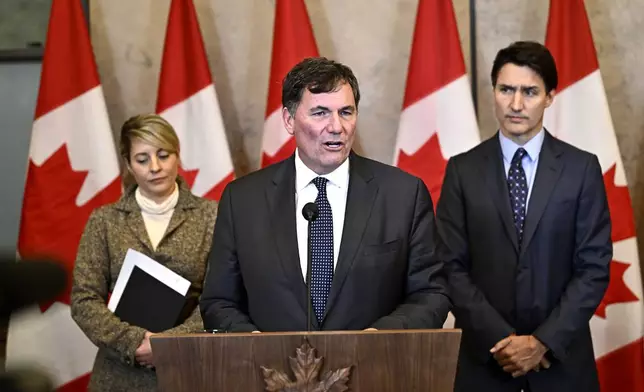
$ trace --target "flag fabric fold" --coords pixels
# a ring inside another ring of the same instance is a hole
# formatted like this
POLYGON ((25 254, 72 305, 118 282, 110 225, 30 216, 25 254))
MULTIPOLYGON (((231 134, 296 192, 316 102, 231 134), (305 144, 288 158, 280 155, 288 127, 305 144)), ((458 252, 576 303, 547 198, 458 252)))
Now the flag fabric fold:
POLYGON ((607 291, 590 324, 602 392, 628 391, 633 392, 644 391, 644 327, 642 295, 642 286, 633 212, 623 165, 619 150, 600 71, 589 22, 583 0, 551 0, 546 40, 546 45, 555 57, 559 79, 558 91, 553 104, 546 112, 544 126, 558 138, 597 155, 603 172, 612 224, 613 258, 610 269, 610 281, 607 291))
POLYGON ((192 0, 172 0, 170 7, 161 67, 156 112, 167 120, 174 128, 180 140, 181 173, 195 195, 218 201, 225 187, 234 177, 234 169, 216 92, 212 79, 196 12, 192 0))
POLYGON ((67 271, 70 280, 65 292, 49 304, 31 308, 11 316, 8 329, 6 365, 8 369, 25 364, 42 367, 52 376, 59 391, 69 392, 86 390, 96 349, 72 320, 69 305, 72 272, 79 241, 90 213, 97 207, 117 200, 121 192, 118 162, 103 95, 89 37, 86 20, 80 2, 76 0, 57 0, 52 2, 51 11, 42 65, 40 85, 30 144, 28 166, 21 218, 18 248, 21 257, 26 263, 31 258, 47 257, 61 263, 67 271))
POLYGON ((261 151, 260 164, 262 168, 285 159, 295 151, 295 140, 287 132, 283 124, 281 110, 281 97, 282 81, 290 69, 302 60, 308 57, 318 57, 318 50, 304 0, 276 0, 276 4, 271 65, 269 79, 268 95, 261 151))
POLYGON ((407 78, 406 88, 394 155, 394 165, 422 179, 428 187, 435 207, 439 197, 447 161, 450 157, 469 150, 480 142, 480 138, 471 95, 470 86, 461 49, 455 16, 451 0, 419 0, 407 78))
MULTIPOLYGON (((394 165, 422 179, 430 192, 435 209, 437 205, 447 162, 450 157, 469 150, 480 142, 480 137, 471 94, 469 82, 462 53, 452 1, 448 0, 419 0, 407 77, 406 87, 394 155, 394 165)), ((452 328, 454 321, 451 312, 443 327, 452 328)))

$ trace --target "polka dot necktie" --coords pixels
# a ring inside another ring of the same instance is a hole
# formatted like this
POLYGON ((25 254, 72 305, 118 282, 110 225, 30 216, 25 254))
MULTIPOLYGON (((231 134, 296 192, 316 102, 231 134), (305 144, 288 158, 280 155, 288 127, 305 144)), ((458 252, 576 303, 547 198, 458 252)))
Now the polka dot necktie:
POLYGON ((328 179, 321 177, 317 177, 312 181, 319 191, 315 202, 318 208, 318 218, 311 223, 311 295, 313 309, 319 323, 321 323, 323 318, 333 278, 333 222, 331 206, 327 198, 326 189, 328 179))
POLYGON ((526 150, 520 147, 515 153, 512 159, 508 175, 508 186, 515 227, 517 231, 519 245, 521 245, 523 234, 526 212, 528 189, 525 172, 522 165, 522 160, 527 154, 526 150))

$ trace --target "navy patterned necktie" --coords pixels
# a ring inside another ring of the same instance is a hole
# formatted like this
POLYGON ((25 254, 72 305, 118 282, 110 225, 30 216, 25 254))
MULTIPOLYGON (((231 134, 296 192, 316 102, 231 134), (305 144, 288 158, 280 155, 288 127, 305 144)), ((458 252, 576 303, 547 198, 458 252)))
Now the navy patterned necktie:
POLYGON ((319 191, 315 202, 318 208, 318 217, 311 224, 311 297, 313 309, 319 323, 321 324, 324 314, 333 278, 334 267, 333 226, 332 210, 328 200, 326 191, 327 179, 322 177, 317 177, 312 181, 319 191))
POLYGON ((521 245, 523 234, 526 212, 528 189, 525 172, 522 165, 522 160, 527 154, 526 150, 522 148, 516 149, 516 151, 512 159, 508 175, 508 187, 514 222, 518 237, 518 243, 521 245))

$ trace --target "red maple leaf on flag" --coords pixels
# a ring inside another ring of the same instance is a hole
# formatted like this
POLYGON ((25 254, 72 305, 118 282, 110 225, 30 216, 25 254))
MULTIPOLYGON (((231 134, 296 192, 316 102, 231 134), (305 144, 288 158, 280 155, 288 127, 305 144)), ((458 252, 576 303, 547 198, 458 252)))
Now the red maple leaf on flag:
POLYGON ((604 175, 604 182, 610 211, 612 226, 611 237, 613 242, 617 242, 623 240, 634 237, 636 235, 633 211, 629 192, 627 186, 616 186, 614 181, 616 168, 614 164, 604 175))
POLYGON ((73 268, 80 239, 86 223, 92 211, 99 206, 116 201, 121 193, 120 179, 116 178, 111 184, 102 190, 82 206, 76 205, 77 196, 87 176, 87 171, 73 171, 65 144, 38 167, 30 159, 23 203, 23 209, 18 247, 21 257, 27 260, 31 258, 50 258, 62 264, 68 273, 68 284, 66 290, 53 301, 40 307, 43 312, 54 302, 58 301, 69 304, 73 268))
POLYGON ((602 318, 606 318, 606 307, 612 304, 618 303, 637 302, 638 298, 633 293, 625 284, 623 278, 626 271, 631 265, 613 260, 612 260, 610 264, 610 280, 608 288, 603 298, 595 312, 595 315, 602 318))
POLYGON ((425 144, 412 155, 405 154, 401 149, 398 163, 398 167, 405 171, 422 179, 430 192, 434 208, 436 208, 440 194, 445 172, 447 161, 443 156, 440 147, 440 143, 436 132, 425 144))
POLYGON ((91 377, 91 373, 87 373, 75 379, 74 379, 67 383, 58 387, 55 392, 80 392, 87 391, 89 383, 91 377))
MULTIPOLYGON (((616 167, 614 164, 604 175, 604 181, 612 223, 611 240, 616 242, 630 238, 635 237, 635 227, 631 202, 629 192, 627 186, 616 186, 614 180, 616 167)), ((635 294, 628 288, 624 281, 624 274, 630 266, 629 264, 612 260, 610 266, 610 280, 609 285, 605 294, 595 313, 599 317, 606 318, 605 310, 607 306, 618 303, 635 302, 639 300, 635 294)))
MULTIPOLYGON (((227 177, 222 180, 209 191, 205 194, 201 196, 207 199, 219 201, 224 190, 226 185, 231 182, 234 178, 234 173, 231 172, 227 177)), ((196 176, 198 175, 199 169, 190 170, 186 170, 181 167, 179 167, 178 173, 185 181, 189 189, 192 189, 196 176)))
POLYGON ((228 176, 221 181, 219 183, 203 196, 204 198, 219 201, 227 184, 234 180, 234 173, 231 172, 228 176))
POLYGON ((270 165, 281 161, 289 157, 294 153, 296 146, 295 138, 291 137, 278 151, 275 155, 271 156, 265 153, 262 153, 261 162, 261 167, 265 167, 270 165))
POLYGON ((197 176, 199 171, 198 169, 190 170, 186 170, 181 167, 179 167, 178 172, 179 175, 183 178, 187 185, 189 189, 192 189, 192 187, 197 176))

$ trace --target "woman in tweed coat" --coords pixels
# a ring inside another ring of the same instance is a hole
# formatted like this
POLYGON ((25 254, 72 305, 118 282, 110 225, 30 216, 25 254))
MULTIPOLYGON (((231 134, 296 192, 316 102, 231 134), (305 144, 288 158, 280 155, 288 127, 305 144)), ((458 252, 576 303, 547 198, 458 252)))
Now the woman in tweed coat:
MULTIPOLYGON (((89 219, 79 245, 75 266, 71 302, 72 317, 81 329, 98 348, 89 386, 89 391, 157 391, 157 382, 149 339, 151 333, 143 328, 122 321, 107 308, 108 296, 113 290, 127 250, 131 248, 147 255, 189 280, 191 284, 189 295, 196 305, 201 294, 214 227, 217 207, 215 202, 194 196, 177 173, 180 164, 178 138, 171 125, 158 115, 140 115, 127 120, 121 130, 120 152, 129 174, 136 181, 125 189, 119 202, 96 209, 89 219)), ((201 332, 204 326, 197 305, 191 314, 180 324, 164 333, 182 333, 201 332)))

